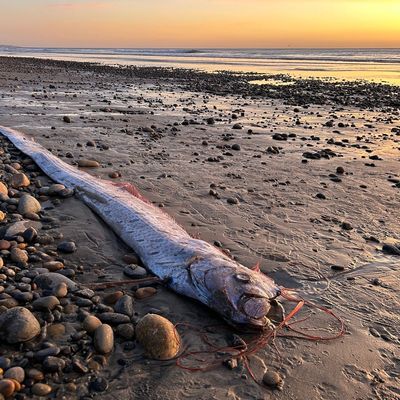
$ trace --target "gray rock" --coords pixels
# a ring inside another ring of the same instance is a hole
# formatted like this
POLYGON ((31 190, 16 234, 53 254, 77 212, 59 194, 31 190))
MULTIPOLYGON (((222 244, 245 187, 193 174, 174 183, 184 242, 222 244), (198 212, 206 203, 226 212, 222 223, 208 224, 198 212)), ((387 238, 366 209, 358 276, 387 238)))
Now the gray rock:
POLYGON ((116 329, 116 334, 121 337, 127 340, 131 340, 134 339, 135 334, 135 330, 133 324, 120 324, 122 325, 118 325, 116 329))
POLYGON ((18 208, 18 212, 23 215, 27 214, 28 213, 37 213, 41 211, 41 206, 39 202, 32 196, 28 194, 24 194, 20 199, 19 201, 18 208))
POLYGON ((112 325, 116 325, 130 322, 130 318, 127 315, 118 313, 109 312, 105 312, 105 313, 98 314, 98 318, 104 323, 106 323, 112 325))
POLYGON ((55 307, 60 304, 60 302, 57 297, 53 296, 45 296, 47 297, 43 297, 36 300, 32 303, 32 306, 34 310, 43 311, 50 311, 54 310, 55 307))
POLYGON ((92 290, 88 288, 84 288, 80 290, 79 290, 74 293, 74 295, 88 299, 91 299, 95 294, 96 293, 92 290))
POLYGON ((57 357, 51 356, 47 356, 49 357, 46 357, 43 363, 43 367, 46 371, 51 372, 57 372, 62 371, 65 367, 65 361, 62 359, 57 357))
POLYGON ((13 379, 20 383, 21 383, 24 381, 25 377, 25 373, 24 369, 18 366, 14 367, 13 367, 7 370, 4 375, 4 378, 9 379, 13 379))
POLYGON ((69 291, 74 291, 78 290, 78 285, 74 282, 68 278, 63 275, 58 273, 47 272, 39 275, 34 278, 34 282, 42 289, 52 290, 59 284, 63 282, 67 285, 69 291))
POLYGON ((5 239, 12 239, 19 234, 23 234, 26 230, 27 229, 31 227, 35 228, 37 230, 41 229, 42 224, 40 222, 27 220, 23 220, 13 223, 14 224, 7 226, 9 227, 4 227, 0 229, 0 237, 3 233, 5 239))
POLYGON ((34 354, 35 359, 36 359, 41 362, 42 361, 48 357, 51 356, 57 356, 60 352, 61 351, 60 347, 56 346, 52 346, 38 351, 34 354))
POLYGON ((128 315, 126 316, 132 317, 134 313, 133 302, 133 301, 132 297, 128 295, 125 295, 119 299, 114 306, 114 310, 118 313, 128 315))
POLYGON ((40 324, 33 314, 27 309, 23 307, 15 307, 8 310, 0 315, 0 333, 4 335, 5 339, 10 343, 18 343, 28 341, 40 334, 40 324))
POLYGON ((70 241, 63 241, 65 242, 61 242, 57 247, 57 250, 64 253, 72 253, 76 251, 76 245, 74 242, 70 241))
POLYGON ((144 277, 148 274, 147 273, 146 269, 137 265, 128 265, 123 269, 124 274, 132 278, 139 278, 144 277))

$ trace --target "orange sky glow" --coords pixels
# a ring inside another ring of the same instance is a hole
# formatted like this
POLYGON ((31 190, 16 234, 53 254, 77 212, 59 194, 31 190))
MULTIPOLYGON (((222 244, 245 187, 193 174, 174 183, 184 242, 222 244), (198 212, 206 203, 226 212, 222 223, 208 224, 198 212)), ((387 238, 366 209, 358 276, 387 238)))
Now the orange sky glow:
POLYGON ((84 47, 284 47, 400 47, 400 0, 394 0, 118 0, 0 0, 0 44, 27 46, 84 47))

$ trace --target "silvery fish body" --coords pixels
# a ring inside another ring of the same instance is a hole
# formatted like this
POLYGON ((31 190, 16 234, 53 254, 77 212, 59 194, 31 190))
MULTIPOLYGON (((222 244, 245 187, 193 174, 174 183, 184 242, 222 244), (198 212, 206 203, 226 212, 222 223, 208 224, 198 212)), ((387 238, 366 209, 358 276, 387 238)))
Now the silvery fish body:
POLYGON ((43 172, 55 181, 75 191, 84 202, 111 227, 114 231, 140 258, 146 268, 158 277, 166 280, 169 287, 176 292, 199 301, 221 314, 230 323, 248 325, 261 328, 268 323, 266 316, 270 308, 270 301, 280 294, 279 287, 269 278, 260 272, 251 270, 241 265, 207 242, 193 238, 166 213, 145 201, 140 195, 134 195, 125 188, 117 187, 111 182, 97 178, 64 162, 30 138, 19 132, 8 128, 0 127, 0 132, 6 137, 21 151, 33 159, 43 172))

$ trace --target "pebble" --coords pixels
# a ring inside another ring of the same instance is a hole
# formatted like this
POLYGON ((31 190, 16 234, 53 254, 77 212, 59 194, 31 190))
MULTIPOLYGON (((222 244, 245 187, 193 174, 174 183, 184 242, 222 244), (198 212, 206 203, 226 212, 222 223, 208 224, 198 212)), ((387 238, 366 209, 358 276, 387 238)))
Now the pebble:
POLYGON ((38 234, 37 233, 36 229, 32 227, 29 227, 24 231, 22 235, 25 240, 25 241, 29 243, 34 241, 37 237, 38 234))
POLYGON ((60 323, 56 324, 53 324, 47 327, 47 332, 48 336, 52 338, 57 339, 63 338, 64 334, 65 336, 66 329, 64 325, 60 323))
POLYGON ((385 253, 392 255, 396 255, 400 256, 400 245, 395 245, 388 243, 384 243, 382 247, 382 251, 385 253))
POLYGON ((26 264, 29 258, 27 252, 18 248, 19 247, 15 247, 11 249, 10 256, 11 260, 17 263, 26 264))
POLYGON ((41 205, 36 198, 28 194, 24 194, 20 199, 18 205, 18 212, 23 215, 27 214, 28 213, 37 213, 41 211, 41 205))
POLYGON ((94 332, 98 327, 102 325, 102 323, 98 317, 92 315, 88 315, 84 320, 82 324, 83 329, 88 333, 90 334, 94 332))
POLYGON ((106 379, 101 377, 100 377, 90 382, 89 387, 91 391, 99 392, 103 392, 107 390, 108 388, 108 383, 106 379))
POLYGON ((263 377, 263 383, 267 386, 273 389, 279 389, 282 387, 283 381, 282 377, 276 372, 274 371, 266 371, 263 377))
POLYGON ((233 144, 231 148, 233 149, 231 150, 239 151, 241 150, 241 146, 238 144, 233 144))
POLYGON ((32 306, 34 310, 45 311, 50 311, 54 310, 55 307, 60 304, 60 302, 56 296, 45 296, 47 297, 43 297, 36 300, 32 303, 32 306))
POLYGON ((124 314, 109 312, 106 312, 99 314, 98 317, 102 322, 107 324, 116 325, 130 322, 130 317, 124 314))
POLYGON ((47 269, 51 272, 55 272, 64 268, 64 264, 62 262, 58 261, 48 261, 43 264, 43 267, 47 269))
POLYGON ((340 166, 336 168, 336 173, 340 174, 344 174, 344 172, 345 172, 343 167, 340 166))
POLYGON ((27 371, 27 376, 31 379, 32 379, 36 382, 41 381, 44 379, 44 375, 43 372, 37 369, 33 368, 32 368, 27 371))
POLYGON ((148 274, 147 273, 146 269, 137 265, 129 265, 123 268, 125 269, 123 270, 124 274, 132 278, 141 278, 146 276, 148 274))
POLYGON ((0 330, 5 336, 6 340, 10 343, 18 343, 28 341, 39 335, 40 331, 40 324, 33 314, 27 309, 23 307, 15 307, 8 310, 0 315, 0 330))
POLYGON ((13 379, 20 383, 21 383, 24 381, 25 377, 25 373, 24 369, 18 366, 8 369, 4 374, 4 378, 9 379, 13 379))
POLYGON ((158 290, 152 287, 144 287, 136 290, 135 295, 136 298, 139 299, 144 299, 152 296, 156 294, 158 290))
POLYGON ((117 292, 108 293, 108 294, 104 296, 103 300, 105 304, 110 305, 112 305, 116 303, 119 299, 123 297, 124 293, 121 291, 115 291, 117 292))
POLYGON ((52 388, 49 385, 41 383, 35 383, 32 388, 32 393, 37 396, 46 396, 52 392, 52 388))
POLYGON ((341 224, 341 228, 344 230, 345 230, 349 231, 353 229, 352 225, 350 223, 346 222, 342 222, 341 224))
POLYGON ((77 248, 75 243, 71 241, 63 241, 65 242, 61 242, 57 247, 57 250, 63 253, 71 253, 75 252, 77 248))
POLYGON ((0 194, 7 195, 8 195, 8 189, 6 185, 2 182, 0 182, 0 194))
POLYGON ((175 327, 168 319, 156 314, 147 314, 137 323, 136 330, 136 338, 145 350, 148 355, 152 358, 160 360, 166 360, 175 357, 179 351, 181 342, 180 336, 175 327))
POLYGON ((345 267, 340 265, 331 265, 331 269, 335 271, 344 271, 345 269, 345 267))
POLYGON ((116 303, 114 307, 114 309, 117 313, 124 314, 130 317, 132 317, 134 313, 133 301, 132 297, 128 295, 125 295, 119 299, 116 303))
POLYGON ((52 356, 47 356, 43 362, 43 367, 46 371, 51 372, 58 372, 62 371, 65 367, 65 365, 66 365, 64 360, 58 357, 52 356))
POLYGON ((12 174, 10 181, 10 184, 12 187, 17 189, 22 187, 26 187, 30 185, 30 181, 28 177, 23 173, 12 174))
POLYGON ((12 396, 15 390, 15 384, 13 380, 9 379, 2 379, 0 382, 0 394, 1 394, 6 398, 12 396))
POLYGON ((116 327, 116 334, 121 337, 127 340, 133 340, 135 336, 135 329, 133 325, 134 324, 121 324, 116 327))
POLYGON ((48 273, 43 273, 39 275, 34 278, 34 283, 42 289, 49 290, 54 290, 52 289, 61 283, 65 283, 70 291, 76 291, 78 288, 77 284, 68 278, 61 274, 53 272, 46 272, 48 273))
POLYGON ((68 116, 63 116, 63 122, 67 123, 71 123, 71 118, 68 116))
POLYGON ((8 250, 11 246, 10 242, 7 240, 2 239, 1 241, 0 239, 0 250, 8 250))
POLYGON ((100 163, 94 160, 82 159, 78 161, 78 165, 79 167, 88 168, 96 168, 100 167, 100 163))
POLYGON ((48 189, 47 193, 51 196, 55 196, 58 195, 66 189, 66 188, 64 185, 60 184, 52 184, 48 189))
POLYGON ((114 345, 114 336, 113 331, 110 325, 106 324, 103 324, 97 328, 94 333, 94 346, 97 352, 101 354, 106 354, 110 353, 113 349, 114 345))
POLYGON ((125 254, 122 258, 124 262, 131 265, 132 264, 137 265, 135 264, 139 264, 139 260, 137 256, 134 254, 125 254))
POLYGON ((239 202, 237 198, 229 197, 231 198, 227 198, 227 203, 233 205, 238 204, 239 202))

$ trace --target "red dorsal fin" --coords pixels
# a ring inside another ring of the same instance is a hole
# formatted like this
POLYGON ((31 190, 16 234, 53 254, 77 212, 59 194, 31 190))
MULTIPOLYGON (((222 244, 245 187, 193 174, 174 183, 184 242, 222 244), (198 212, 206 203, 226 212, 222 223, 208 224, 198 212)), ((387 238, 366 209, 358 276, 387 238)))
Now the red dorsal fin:
POLYGON ((131 183, 125 182, 111 182, 111 184, 117 187, 127 191, 127 192, 141 200, 146 203, 151 204, 144 196, 142 196, 138 189, 133 185, 131 183))
POLYGON ((254 272, 261 272, 260 269, 260 262, 257 262, 255 266, 251 268, 254 272))

